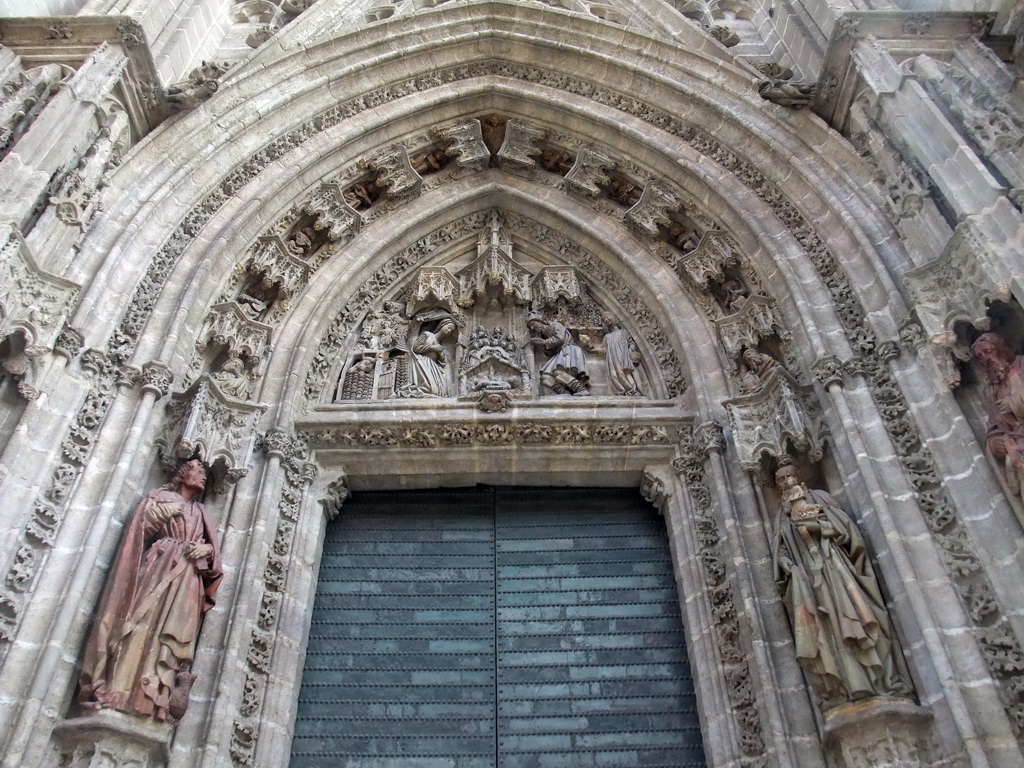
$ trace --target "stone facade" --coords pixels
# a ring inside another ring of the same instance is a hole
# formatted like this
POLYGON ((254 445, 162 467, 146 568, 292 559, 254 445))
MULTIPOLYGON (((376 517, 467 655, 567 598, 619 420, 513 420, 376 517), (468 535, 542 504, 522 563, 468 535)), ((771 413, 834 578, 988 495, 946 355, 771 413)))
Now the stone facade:
POLYGON ((0 766, 282 766, 287 764, 324 528, 352 490, 491 484, 636 487, 663 512, 669 531, 710 766, 1022 766, 1024 762, 1024 506, 1012 475, 986 445, 987 376, 969 350, 981 332, 998 332, 1018 356, 1024 348, 1024 101, 1019 80, 1024 4, 1010 0, 842 0, 838 2, 674 0, 451 0, 427 1, 41 0, 0 4, 0 472, 6 509, 0 546, 0 766), (180 460, 198 457, 210 470, 206 506, 222 532, 223 584, 199 636, 189 711, 177 726, 77 708, 74 697, 82 650, 128 513, 180 460), (823 707, 803 674, 773 564, 781 498, 773 472, 789 463, 838 501, 862 534, 884 594, 910 694, 823 707))

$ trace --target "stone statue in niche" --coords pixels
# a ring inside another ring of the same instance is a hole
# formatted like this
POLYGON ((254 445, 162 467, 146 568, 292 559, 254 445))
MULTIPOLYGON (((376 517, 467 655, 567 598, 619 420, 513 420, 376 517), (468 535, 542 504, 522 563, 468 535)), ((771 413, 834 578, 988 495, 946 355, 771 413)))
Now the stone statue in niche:
POLYGON ((696 250, 699 244, 700 238, 696 230, 681 224, 675 223, 668 231, 668 241, 685 254, 696 250))
POLYGON ((740 391, 745 394, 751 394, 760 390, 764 383, 771 374, 782 367, 776 359, 768 354, 760 352, 753 348, 746 348, 741 357, 746 370, 740 381, 740 391))
POLYGON ((982 367, 988 384, 988 420, 986 444, 993 457, 1002 464, 1002 469, 1006 483, 1011 493, 1017 496, 1024 496, 1024 356, 1017 355, 1010 347, 1003 337, 996 333, 988 332, 978 337, 971 347, 971 351, 982 367))
POLYGON ((177 722, 184 714, 195 675, 191 671, 197 639, 205 614, 211 607, 222 575, 216 531, 199 497, 205 489, 206 471, 200 460, 190 460, 178 468, 170 483, 147 493, 126 528, 85 650, 78 696, 80 704, 87 709, 111 709, 162 722, 177 722))
POLYGON ((257 376, 247 370, 244 362, 237 351, 231 350, 218 371, 211 374, 210 378, 216 383, 221 392, 227 395, 241 399, 246 399, 257 376))
POLYGON ((409 397, 448 397, 452 394, 449 382, 448 355, 444 346, 445 340, 455 335, 457 340, 458 327, 455 319, 447 310, 436 309, 419 312, 414 319, 420 323, 420 331, 411 346, 411 358, 408 369, 409 384, 404 394, 409 397))
POLYGON ((603 312, 602 318, 606 359, 610 381, 615 395, 643 396, 636 371, 641 361, 638 347, 630 334, 621 325, 615 315, 610 312, 603 312))
POLYGON ((740 312, 750 296, 750 291, 739 278, 729 278, 722 284, 722 291, 724 295, 723 305, 726 312, 730 314, 734 314, 740 312))
POLYGON ((784 466, 775 475, 783 498, 773 554, 777 578, 793 629, 796 657, 825 710, 847 702, 874 697, 906 697, 910 693, 898 670, 898 649, 883 598, 863 540, 854 523, 827 492, 808 489, 795 466, 784 466))
POLYGON ((577 396, 590 396, 586 356, 566 326, 556 320, 544 318, 541 314, 534 312, 528 316, 527 327, 531 334, 525 344, 540 347, 549 356, 540 369, 541 383, 553 394, 577 396))

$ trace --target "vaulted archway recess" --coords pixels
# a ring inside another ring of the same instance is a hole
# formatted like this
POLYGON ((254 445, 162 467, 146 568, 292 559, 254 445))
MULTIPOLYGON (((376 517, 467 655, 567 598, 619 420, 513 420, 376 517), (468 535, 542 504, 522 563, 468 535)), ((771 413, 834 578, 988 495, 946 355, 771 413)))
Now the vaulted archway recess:
MULTIPOLYGON (((765 478, 781 461, 810 465, 859 520, 885 582, 919 703, 893 713, 922 761, 977 751, 1020 756, 1005 689, 994 683, 965 690, 955 670, 986 665, 978 646, 921 627, 996 627, 1018 654, 1012 617, 995 625, 973 620, 963 586, 986 577, 958 574, 941 542, 913 538, 926 530, 919 499, 939 496, 966 537, 957 511, 966 500, 938 482, 950 470, 929 454, 916 427, 893 438, 893 422, 928 398, 902 394, 935 390, 920 364, 898 354, 905 290, 892 279, 910 263, 860 156, 815 115, 765 104, 749 69, 694 27, 674 46, 633 31, 543 8, 494 2, 452 6, 331 38, 306 15, 224 80, 212 98, 161 126, 133 148, 113 175, 105 208, 66 273, 83 287, 71 321, 89 350, 71 362, 61 396, 79 403, 62 421, 66 433, 92 425, 82 449, 51 482, 42 468, 35 486, 65 482, 68 499, 54 506, 49 541, 39 545, 28 524, 17 533, 35 552, 35 591, 57 595, 67 584, 79 607, 36 601, 16 608, 3 668, 39 695, 7 715, 21 737, 7 744, 7 757, 29 762, 42 753, 74 690, 75 653, 82 643, 129 497, 156 483, 161 464, 197 452, 212 467, 218 486, 208 502, 224 532, 225 584, 201 634, 192 704, 169 746, 172 765, 283 765, 287 761, 324 529, 349 491, 496 484, 637 487, 663 511, 669 531, 709 765, 820 765, 823 746, 851 737, 818 716, 797 662, 770 560, 777 492, 765 478), (568 384, 543 382, 544 356, 522 347, 530 311, 563 324, 594 368, 586 398, 568 384), (457 338, 443 342, 446 397, 406 397, 417 334, 438 332, 442 317, 457 319, 457 338), (639 395, 614 383, 605 314, 612 314, 634 340, 639 395), (477 325, 492 348, 496 324, 513 338, 504 368, 474 377, 468 366, 477 325), (760 370, 742 357, 747 349, 776 364, 760 370)), ((1006 584, 984 582, 993 601, 1010 600, 1006 584)))

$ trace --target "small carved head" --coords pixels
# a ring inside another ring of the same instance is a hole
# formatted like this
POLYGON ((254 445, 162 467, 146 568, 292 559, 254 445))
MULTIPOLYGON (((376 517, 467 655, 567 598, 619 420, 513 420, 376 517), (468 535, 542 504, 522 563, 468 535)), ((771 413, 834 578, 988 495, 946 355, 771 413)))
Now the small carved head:
POLYGON ((177 488, 187 487, 199 490, 205 489, 207 475, 206 470, 202 462, 197 459, 193 459, 181 465, 176 471, 171 481, 171 485, 177 488))
POLYGON ((1014 360, 1016 356, 1003 337, 993 332, 985 332, 971 345, 971 352, 983 367, 990 375, 995 374, 999 379, 1014 360))
POLYGON ((776 482, 780 489, 785 490, 796 486, 802 484, 802 478, 798 468, 793 465, 787 465, 779 468, 775 474, 776 482))

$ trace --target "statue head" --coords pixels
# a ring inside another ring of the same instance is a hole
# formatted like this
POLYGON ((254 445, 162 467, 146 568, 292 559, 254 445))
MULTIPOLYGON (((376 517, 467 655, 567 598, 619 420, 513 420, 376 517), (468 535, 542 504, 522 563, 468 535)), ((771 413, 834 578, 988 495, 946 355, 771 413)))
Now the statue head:
POLYGON ((179 466, 172 478, 170 485, 175 489, 189 488, 197 491, 202 491, 205 487, 207 475, 206 470, 202 462, 197 459, 192 459, 179 466))
POLYGON ((984 369, 990 381, 1001 381, 1016 356, 1003 337, 993 332, 985 332, 971 345, 971 352, 984 369))
POLYGON ((793 465, 786 465, 779 468, 775 475, 777 485, 784 490, 791 488, 798 485, 801 485, 803 481, 798 468, 793 465))
POLYGON ((757 367, 760 361, 761 355, 755 348, 746 348, 742 354, 742 359, 747 366, 752 368, 757 367))

